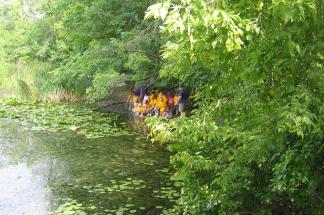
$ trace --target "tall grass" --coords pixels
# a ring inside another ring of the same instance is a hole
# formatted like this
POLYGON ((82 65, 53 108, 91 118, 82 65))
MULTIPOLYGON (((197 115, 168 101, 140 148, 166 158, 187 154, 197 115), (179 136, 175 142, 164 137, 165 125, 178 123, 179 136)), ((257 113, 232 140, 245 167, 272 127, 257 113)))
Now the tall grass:
POLYGON ((76 94, 61 87, 53 86, 50 85, 49 82, 52 75, 51 73, 55 67, 49 63, 39 61, 35 61, 29 62, 20 59, 16 63, 6 67, 6 70, 0 71, 0 79, 7 85, 2 85, 8 89, 14 90, 17 96, 25 100, 33 100, 49 102, 76 102, 77 98, 76 94))
POLYGON ((22 97, 22 98, 26 98, 29 99, 33 97, 33 93, 30 86, 23 80, 17 80, 17 85, 18 95, 22 97))
POLYGON ((75 102, 78 100, 76 94, 70 91, 66 90, 62 88, 55 88, 47 92, 41 96, 41 100, 45 102, 75 102))
POLYGON ((15 69, 10 72, 9 81, 9 87, 12 87, 20 98, 30 100, 39 100, 42 93, 42 85, 38 83, 40 81, 36 81, 41 77, 44 76, 45 79, 42 81, 46 81, 46 77, 44 75, 50 71, 51 67, 49 64, 42 62, 35 61, 29 62, 22 60, 18 60, 15 65, 15 69))
POLYGON ((8 87, 9 84, 10 86, 10 78, 9 80, 10 75, 15 69, 15 64, 7 62, 5 59, 6 59, 5 54, 0 52, 0 86, 1 88, 8 87))

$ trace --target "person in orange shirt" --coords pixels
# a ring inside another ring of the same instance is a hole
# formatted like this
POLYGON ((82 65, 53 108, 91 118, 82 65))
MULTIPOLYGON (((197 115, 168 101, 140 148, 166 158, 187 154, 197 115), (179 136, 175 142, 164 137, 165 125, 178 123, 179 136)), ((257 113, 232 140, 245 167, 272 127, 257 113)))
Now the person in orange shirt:
POLYGON ((137 113, 139 109, 138 110, 139 106, 138 108, 139 104, 140 103, 134 103, 133 105, 132 112, 137 113))
POLYGON ((155 93, 154 95, 154 91, 149 97, 149 101, 148 110, 149 108, 148 113, 151 117, 152 116, 154 115, 154 111, 157 103, 157 97, 155 93))
POLYGON ((142 104, 139 105, 138 115, 143 116, 144 114, 145 106, 142 104))
POLYGON ((157 104, 159 108, 159 116, 162 116, 165 111, 165 110, 167 106, 167 101, 168 101, 166 96, 165 96, 163 92, 160 92, 158 98, 157 102, 159 103, 157 104))
POLYGON ((138 96, 134 94, 133 98, 132 99, 132 111, 136 113, 138 111, 139 101, 139 97, 138 96))
POLYGON ((178 103, 180 99, 180 97, 178 93, 176 93, 176 95, 174 97, 174 107, 176 115, 178 115, 179 114, 178 103))
POLYGON ((161 91, 158 93, 158 101, 161 101, 161 97, 163 102, 167 103, 168 100, 166 95, 161 91))
POLYGON ((167 105, 164 103, 166 102, 164 102, 162 97, 159 97, 159 106, 158 104, 159 110, 159 116, 162 116, 163 115, 167 105))
POLYGON ((154 108, 154 107, 156 104, 156 100, 157 96, 153 93, 149 96, 149 102, 150 108, 154 108))
POLYGON ((127 102, 128 106, 128 109, 131 110, 132 110, 134 104, 133 101, 133 97, 135 96, 134 91, 130 90, 128 94, 127 102))
POLYGON ((141 103, 137 103, 135 112, 137 115, 141 115, 142 109, 142 104, 141 103))

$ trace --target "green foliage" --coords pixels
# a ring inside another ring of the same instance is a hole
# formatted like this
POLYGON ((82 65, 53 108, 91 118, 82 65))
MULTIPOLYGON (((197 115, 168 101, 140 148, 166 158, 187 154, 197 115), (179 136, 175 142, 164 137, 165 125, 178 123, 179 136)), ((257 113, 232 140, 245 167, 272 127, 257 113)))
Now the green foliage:
POLYGON ((175 77, 184 85, 194 90, 195 109, 190 117, 171 120, 149 119, 148 123, 152 139, 169 144, 170 148, 177 153, 172 159, 172 164, 176 169, 175 180, 179 180, 183 185, 180 204, 182 214, 225 214, 229 213, 284 214, 320 214, 323 210, 324 189, 323 184, 323 99, 324 86, 323 53, 324 14, 321 2, 309 0, 301 1, 207 1, 193 0, 189 1, 166 1, 152 6, 148 9, 146 17, 159 18, 162 22, 163 35, 166 39, 163 48, 164 63, 161 72, 162 77, 175 77))
POLYGON ((107 73, 97 73, 94 78, 93 83, 93 87, 89 88, 87 93, 90 98, 93 98, 99 100, 105 99, 107 95, 107 92, 111 92, 112 90, 113 89, 124 80, 123 76, 118 73, 114 71, 110 71, 107 73))
POLYGON ((135 72, 135 74, 133 78, 133 80, 138 82, 140 84, 144 84, 143 82, 149 79, 152 74, 152 72, 154 69, 154 65, 152 61, 146 56, 142 54, 135 54, 130 56, 127 63, 126 62, 126 67, 130 69, 135 72))
MULTIPOLYGON (((91 94, 97 98, 89 98, 93 100, 106 97, 109 93, 109 89, 104 93, 102 83, 98 81, 100 74, 110 71, 115 71, 120 74, 126 74, 129 80, 134 80, 140 83, 152 82, 157 76, 160 64, 159 45, 159 32, 155 21, 145 23, 142 21, 148 4, 148 0, 122 2, 113 0, 78 1, 60 0, 50 1, 42 0, 40 1, 29 1, 24 6, 22 2, 16 2, 3 7, 0 15, 4 21, 1 25, 0 33, 4 35, 0 40, 0 60, 14 66, 0 72, 3 76, 17 73, 15 66, 19 61, 24 61, 27 67, 33 68, 35 62, 51 64, 51 68, 45 73, 35 75, 35 81, 45 76, 47 80, 35 89, 35 94, 49 94, 59 89, 80 97, 86 96, 87 89, 101 89, 100 93, 91 94), (94 86, 97 82, 100 86, 94 86), (29 10, 23 9, 27 6, 29 10)), ((24 80, 27 84, 32 85, 31 81, 24 80)))
MULTIPOLYGON (((176 171, 174 178, 183 186, 180 202, 180 213, 203 214, 247 213, 266 214, 320 214, 323 210, 323 174, 323 144, 324 88, 323 49, 324 21, 323 6, 321 0, 292 0, 254 1, 240 0, 236 1, 218 0, 170 0, 162 1, 149 7, 144 17, 144 12, 151 2, 147 0, 135 1, 100 0, 86 1, 55 0, 51 1, 30 1, 29 10, 23 10, 21 1, 13 1, 9 4, 0 4, 0 74, 3 84, 8 77, 18 81, 24 95, 39 98, 43 92, 48 97, 62 98, 60 94, 86 96, 93 100, 104 99, 114 86, 127 79, 135 81, 137 85, 146 84, 169 89, 178 85, 190 89, 195 108, 190 117, 171 120, 149 119, 148 123, 153 140, 170 144, 170 149, 178 153, 171 159, 176 171)), ((66 107, 69 114, 75 118, 58 121, 64 110, 51 110, 54 118, 48 116, 36 117, 36 125, 67 128, 79 124, 92 124, 94 119, 86 119, 72 113, 76 110, 66 107)), ((37 111, 24 112, 18 103, 15 108, 5 106, 0 112, 1 116, 34 121, 34 115, 43 114, 37 111)), ((85 134, 97 136, 104 135, 112 129, 101 124, 92 132, 85 130, 85 134)), ((39 105, 46 110, 50 107, 39 105)))
POLYGON ((60 63, 53 75, 48 85, 62 87, 66 89, 75 91, 81 95, 85 95, 87 90, 93 92, 87 95, 92 95, 96 99, 104 99, 109 93, 109 88, 117 83, 102 83, 110 78, 115 79, 115 74, 110 72, 111 71, 121 74, 131 74, 126 77, 137 76, 142 73, 146 74, 148 69, 144 69, 148 63, 153 68, 159 65, 150 54, 157 48, 152 40, 146 40, 150 35, 159 33, 152 28, 146 26, 141 22, 146 8, 146 1, 129 1, 125 2, 115 1, 106 1, 98 0, 96 1, 78 1, 74 2, 68 1, 56 1, 47 4, 48 9, 44 10, 50 15, 47 19, 55 22, 52 24, 53 32, 57 32, 57 37, 55 41, 58 45, 54 46, 54 52, 51 56, 50 60, 56 63, 60 63), (147 61, 138 61, 134 64, 132 55, 137 55, 140 52, 147 61))

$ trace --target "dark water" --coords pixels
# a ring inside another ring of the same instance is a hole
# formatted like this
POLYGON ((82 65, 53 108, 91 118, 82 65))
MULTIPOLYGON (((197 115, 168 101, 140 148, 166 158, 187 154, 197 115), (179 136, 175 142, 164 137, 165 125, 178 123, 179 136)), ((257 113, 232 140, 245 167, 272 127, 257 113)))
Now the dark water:
POLYGON ((172 187, 169 178, 169 153, 164 147, 147 142, 143 137, 136 135, 109 137, 98 139, 86 139, 76 135, 72 132, 58 133, 43 131, 29 131, 20 126, 15 122, 7 120, 0 120, 0 215, 18 215, 22 214, 31 215, 62 214, 162 214, 165 209, 170 208, 177 194, 172 187))

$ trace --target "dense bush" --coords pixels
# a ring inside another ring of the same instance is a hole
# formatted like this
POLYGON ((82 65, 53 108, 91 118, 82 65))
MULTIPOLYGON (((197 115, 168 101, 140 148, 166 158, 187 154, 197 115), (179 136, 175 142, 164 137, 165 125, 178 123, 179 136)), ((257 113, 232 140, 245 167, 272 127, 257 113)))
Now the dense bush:
POLYGON ((111 71, 107 73, 97 73, 94 78, 93 82, 93 86, 89 88, 88 89, 87 93, 89 97, 98 100, 102 100, 106 98, 113 89, 119 85, 125 80, 124 76, 114 71, 111 71))
POLYGON ((171 143, 170 148, 178 153, 171 159, 176 171, 174 179, 179 180, 183 183, 182 193, 180 201, 182 212, 189 214, 226 214, 230 213, 283 214, 297 213, 306 214, 319 214, 324 211, 323 164, 324 96, 323 45, 324 25, 322 2, 309 0, 299 1, 278 0, 274 1, 167 1, 152 6, 148 9, 147 17, 160 18, 163 22, 164 36, 168 38, 164 45, 164 61, 161 75, 175 77, 185 85, 195 89, 194 100, 197 107, 190 117, 175 119, 169 122, 149 118, 148 122, 153 140, 171 143))

